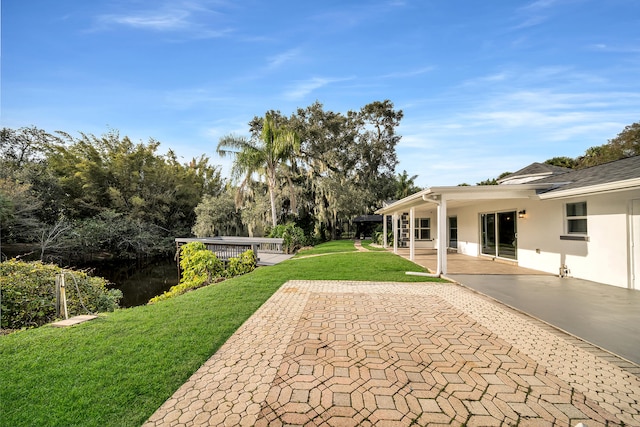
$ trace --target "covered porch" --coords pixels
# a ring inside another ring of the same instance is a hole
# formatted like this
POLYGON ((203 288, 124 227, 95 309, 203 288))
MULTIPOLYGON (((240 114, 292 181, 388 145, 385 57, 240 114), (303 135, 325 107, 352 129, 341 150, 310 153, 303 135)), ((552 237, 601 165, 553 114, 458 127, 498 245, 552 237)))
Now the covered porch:
POLYGON ((540 272, 518 267, 518 253, 522 247, 518 242, 518 222, 526 221, 526 210, 537 197, 537 191, 549 184, 514 184, 510 185, 481 186, 432 187, 385 206, 375 212, 383 216, 383 246, 427 268, 436 275, 466 274, 544 274, 540 272))
MULTIPOLYGON (((520 267, 514 263, 511 263, 486 257, 478 257, 466 255, 455 252, 448 251, 446 255, 447 275, 467 274, 476 275, 539 275, 554 276, 549 273, 539 271, 520 267)), ((436 272, 438 264, 438 254, 436 249, 415 249, 414 258, 412 261, 409 248, 398 248, 396 254, 417 264, 428 269, 431 272, 436 272)), ((393 252, 393 248, 388 248, 389 251, 393 252)))

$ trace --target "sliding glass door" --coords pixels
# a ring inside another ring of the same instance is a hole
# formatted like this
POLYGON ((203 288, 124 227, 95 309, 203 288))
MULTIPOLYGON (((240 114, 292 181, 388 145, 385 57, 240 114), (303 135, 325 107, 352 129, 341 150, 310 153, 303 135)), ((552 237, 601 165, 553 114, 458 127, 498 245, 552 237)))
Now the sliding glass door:
POLYGON ((515 210, 507 212, 488 213, 480 215, 481 229, 481 253, 487 255, 510 259, 517 259, 517 243, 516 214, 515 210))

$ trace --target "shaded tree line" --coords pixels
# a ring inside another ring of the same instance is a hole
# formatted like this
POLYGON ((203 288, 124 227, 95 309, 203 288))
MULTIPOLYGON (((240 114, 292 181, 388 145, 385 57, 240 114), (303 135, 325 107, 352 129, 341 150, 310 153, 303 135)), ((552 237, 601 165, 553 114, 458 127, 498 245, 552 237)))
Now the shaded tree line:
POLYGON ((403 193, 417 188, 413 183, 417 176, 409 177, 407 173, 395 175, 397 162, 396 147, 402 137, 395 132, 403 116, 402 111, 394 109, 393 103, 387 100, 369 103, 357 111, 349 111, 345 114, 327 111, 319 101, 286 117, 278 111, 269 111, 262 117, 255 116, 249 123, 248 136, 228 135, 220 139, 217 148, 218 154, 233 156, 232 178, 235 185, 219 196, 206 198, 197 208, 198 216, 194 231, 195 235, 225 234, 242 224, 249 235, 261 235, 268 232, 278 224, 293 223, 303 229, 306 235, 317 241, 339 238, 348 228, 352 219, 359 215, 374 212, 385 200, 397 198, 403 193), (227 208, 228 215, 221 216, 221 207, 227 208), (234 196, 233 206, 229 201, 234 196))
POLYGON ((37 247, 37 258, 65 262, 75 262, 107 257, 134 258, 170 253, 174 245, 173 240, 177 235, 188 235, 195 220, 195 208, 204 195, 217 195, 224 189, 219 167, 211 166, 204 155, 183 165, 171 150, 164 154, 158 154, 159 142, 151 139, 146 143, 134 143, 127 137, 121 137, 117 131, 111 131, 100 137, 82 133, 77 138, 61 131, 51 134, 37 128, 5 129, 0 133, 0 221, 3 250, 9 245, 21 244, 37 247))
POLYGON ((254 118, 248 123, 247 136, 227 135, 218 142, 217 153, 233 158, 232 176, 223 178, 219 166, 213 166, 205 154, 186 163, 180 162, 174 152, 158 153, 160 143, 155 140, 135 143, 113 129, 102 136, 80 133, 77 137, 60 131, 52 133, 33 127, 0 130, 0 240, 3 252, 9 245, 28 245, 36 258, 66 263, 111 257, 134 258, 173 253, 175 236, 266 235, 279 224, 296 224, 308 237, 318 241, 340 237, 355 216, 371 213, 386 200, 403 197, 420 189, 414 185, 415 176, 394 173, 397 164, 396 147, 401 137, 395 132, 404 114, 388 100, 372 103, 345 114, 328 111, 317 102, 286 117, 276 110, 254 118))

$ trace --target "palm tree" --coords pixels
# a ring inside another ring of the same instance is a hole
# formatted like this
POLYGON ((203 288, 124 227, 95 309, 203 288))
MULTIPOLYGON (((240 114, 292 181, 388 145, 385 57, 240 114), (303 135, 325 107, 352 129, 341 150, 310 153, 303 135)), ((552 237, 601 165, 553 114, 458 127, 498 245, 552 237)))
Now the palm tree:
POLYGON ((298 134, 284 126, 278 126, 271 115, 267 114, 263 120, 260 138, 256 140, 250 140, 243 137, 228 135, 221 138, 215 151, 222 157, 230 153, 235 156, 232 168, 232 177, 236 179, 244 178, 239 187, 237 201, 238 205, 241 200, 243 191, 247 188, 252 176, 256 174, 265 177, 270 196, 272 223, 273 227, 277 226, 276 194, 278 179, 283 173, 283 169, 300 149, 300 140, 298 134))
POLYGON ((409 176, 406 170, 403 170, 403 172, 397 175, 396 182, 396 198, 400 199, 404 198, 416 192, 422 190, 416 186, 414 182, 418 175, 409 176))

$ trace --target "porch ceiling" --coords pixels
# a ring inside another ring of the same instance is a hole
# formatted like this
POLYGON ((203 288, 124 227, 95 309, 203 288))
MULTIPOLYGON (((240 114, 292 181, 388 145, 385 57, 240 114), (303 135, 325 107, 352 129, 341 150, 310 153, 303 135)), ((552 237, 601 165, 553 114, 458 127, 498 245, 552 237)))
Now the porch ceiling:
POLYGON ((549 185, 547 184, 542 186, 538 184, 520 184, 516 185, 465 186, 455 187, 434 187, 426 189, 395 202, 376 211, 377 214, 390 214, 408 210, 415 207, 428 209, 436 207, 443 199, 447 201, 447 208, 454 208, 472 204, 482 200, 483 201, 513 199, 527 199, 538 198, 536 190, 549 185))

